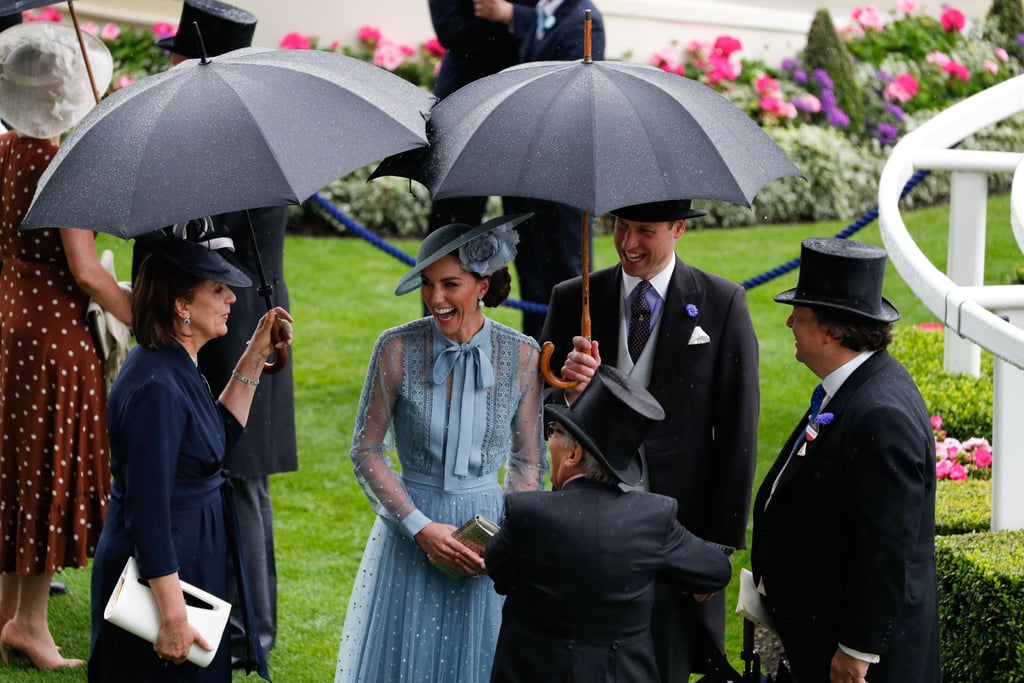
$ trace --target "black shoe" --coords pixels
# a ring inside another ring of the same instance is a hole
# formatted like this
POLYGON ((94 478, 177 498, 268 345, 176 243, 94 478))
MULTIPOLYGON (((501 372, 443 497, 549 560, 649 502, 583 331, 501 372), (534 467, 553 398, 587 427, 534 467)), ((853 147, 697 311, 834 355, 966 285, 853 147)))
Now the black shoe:
POLYGON ((50 595, 62 595, 67 593, 67 587, 64 583, 55 581, 51 581, 49 592, 50 595))

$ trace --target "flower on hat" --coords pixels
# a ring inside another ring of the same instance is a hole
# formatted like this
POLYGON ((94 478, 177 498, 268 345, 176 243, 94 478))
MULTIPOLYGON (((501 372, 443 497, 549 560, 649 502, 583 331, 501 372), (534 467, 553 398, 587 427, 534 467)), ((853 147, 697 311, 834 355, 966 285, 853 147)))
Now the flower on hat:
POLYGON ((517 253, 516 246, 519 241, 519 235, 512 226, 502 225, 475 238, 459 249, 459 255, 461 264, 464 269, 482 276, 487 277, 502 269, 515 258, 517 253))
POLYGON ((691 318, 695 318, 699 315, 699 310, 697 306, 693 304, 687 304, 685 309, 687 315, 691 318))

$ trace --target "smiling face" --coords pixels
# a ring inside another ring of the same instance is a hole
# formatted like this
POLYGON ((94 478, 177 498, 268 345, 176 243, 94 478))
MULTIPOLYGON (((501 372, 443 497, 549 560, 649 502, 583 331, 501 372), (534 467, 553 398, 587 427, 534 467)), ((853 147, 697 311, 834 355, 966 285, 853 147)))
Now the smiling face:
POLYGON ((617 217, 614 228, 614 243, 625 273, 645 280, 649 280, 667 267, 675 256, 674 250, 676 242, 685 230, 685 220, 654 222, 633 221, 617 217))
POLYGON ((458 343, 466 343, 483 327, 484 317, 478 301, 489 289, 489 280, 478 277, 462 269, 458 256, 451 254, 440 259, 424 269, 421 275, 421 293, 424 304, 436 321, 441 332, 458 343))
POLYGON ((181 322, 177 327, 180 333, 179 339, 193 355, 208 341, 226 334, 231 305, 236 301, 237 297, 226 284, 210 280, 202 280, 192 290, 193 296, 191 301, 177 300, 176 311, 181 322), (186 317, 191 323, 186 327, 183 323, 186 317))

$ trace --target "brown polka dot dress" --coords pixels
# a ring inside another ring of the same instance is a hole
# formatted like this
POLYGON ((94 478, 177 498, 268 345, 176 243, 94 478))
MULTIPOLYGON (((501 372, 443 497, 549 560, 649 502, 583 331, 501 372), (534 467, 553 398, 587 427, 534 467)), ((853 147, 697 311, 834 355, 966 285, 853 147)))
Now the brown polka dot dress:
POLYGON ((84 319, 88 297, 74 282, 57 230, 35 230, 20 234, 17 230, 31 202, 37 181, 59 148, 54 144, 9 133, 0 134, 0 417, 0 572, 27 575, 52 573, 64 567, 82 567, 93 554, 102 526, 110 489, 105 386, 100 362, 84 319))

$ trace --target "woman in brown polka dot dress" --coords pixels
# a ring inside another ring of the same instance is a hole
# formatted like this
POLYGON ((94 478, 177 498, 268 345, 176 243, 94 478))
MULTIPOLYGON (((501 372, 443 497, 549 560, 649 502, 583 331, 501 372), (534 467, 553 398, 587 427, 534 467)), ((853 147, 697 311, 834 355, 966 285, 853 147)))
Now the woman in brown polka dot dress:
MULTIPOLYGON (((0 115, 14 130, 0 134, 0 392, 0 642, 4 664, 17 652, 39 669, 81 665, 83 660, 63 658, 50 634, 47 621, 47 602, 51 575, 65 567, 84 567, 93 553, 102 527, 110 485, 103 369, 85 322, 85 309, 91 296, 126 324, 131 324, 128 298, 97 260, 94 233, 76 229, 17 231, 30 204, 38 180, 58 150, 59 136, 82 117, 93 104, 74 29, 43 23, 14 26, 0 35, 0 115)), ((97 41, 90 43, 91 64, 110 81, 110 53, 97 41)))

